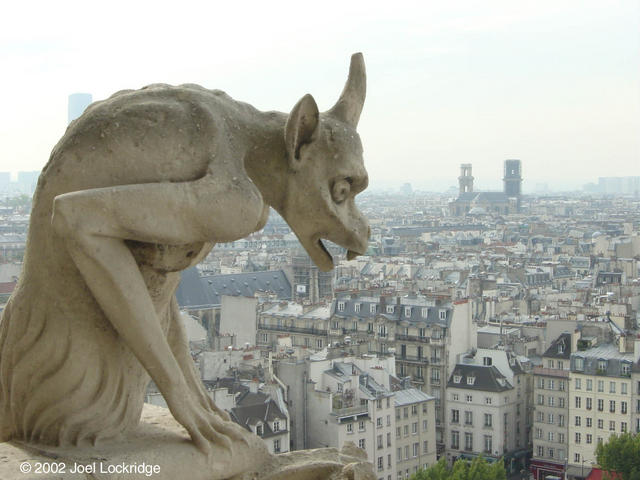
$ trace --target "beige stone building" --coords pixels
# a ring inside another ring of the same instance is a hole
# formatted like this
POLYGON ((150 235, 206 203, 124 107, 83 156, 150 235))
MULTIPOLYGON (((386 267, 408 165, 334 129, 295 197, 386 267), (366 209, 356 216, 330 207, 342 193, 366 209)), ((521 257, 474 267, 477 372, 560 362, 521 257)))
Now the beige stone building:
POLYGON ((434 397, 430 396, 419 390, 412 388, 395 392, 395 437, 397 480, 408 478, 420 469, 427 468, 436 462, 435 413, 435 406, 434 397))

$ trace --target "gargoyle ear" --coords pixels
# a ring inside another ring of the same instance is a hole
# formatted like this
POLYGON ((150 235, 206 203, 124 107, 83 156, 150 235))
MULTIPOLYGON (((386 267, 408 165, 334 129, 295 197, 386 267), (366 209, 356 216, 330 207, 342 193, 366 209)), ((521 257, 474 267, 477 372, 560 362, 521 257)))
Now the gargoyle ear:
POLYGON ((306 143, 310 143, 319 123, 319 113, 317 105, 314 99, 310 94, 306 94, 296 103, 288 117, 285 128, 285 142, 290 166, 296 169, 300 162, 300 147, 306 143))

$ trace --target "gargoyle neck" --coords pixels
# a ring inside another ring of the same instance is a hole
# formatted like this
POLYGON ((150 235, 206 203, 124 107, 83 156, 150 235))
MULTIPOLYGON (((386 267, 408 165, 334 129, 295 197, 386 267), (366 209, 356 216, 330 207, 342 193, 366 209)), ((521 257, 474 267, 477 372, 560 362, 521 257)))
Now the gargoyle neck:
POLYGON ((266 112, 260 114, 245 133, 248 134, 248 141, 249 147, 245 152, 244 165, 248 175, 260 191, 264 200, 267 204, 280 211, 284 205, 287 185, 287 173, 289 168, 287 163, 284 136, 284 131, 287 115, 279 112, 266 112))

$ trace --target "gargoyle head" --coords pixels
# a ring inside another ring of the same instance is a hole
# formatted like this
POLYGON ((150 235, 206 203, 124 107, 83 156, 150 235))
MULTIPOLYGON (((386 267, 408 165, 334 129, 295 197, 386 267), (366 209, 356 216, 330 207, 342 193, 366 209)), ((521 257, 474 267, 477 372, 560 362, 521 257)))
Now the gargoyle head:
POLYGON ((289 167, 288 186, 282 214, 316 265, 325 272, 333 268, 333 259, 323 244, 322 239, 329 240, 347 249, 349 260, 366 251, 370 232, 368 223, 355 204, 355 196, 368 186, 368 176, 364 166, 362 145, 356 129, 366 94, 366 77, 363 56, 359 53, 352 56, 348 80, 338 102, 327 112, 319 113, 316 103, 311 95, 306 95, 295 105, 288 118, 285 129, 285 140, 289 167))

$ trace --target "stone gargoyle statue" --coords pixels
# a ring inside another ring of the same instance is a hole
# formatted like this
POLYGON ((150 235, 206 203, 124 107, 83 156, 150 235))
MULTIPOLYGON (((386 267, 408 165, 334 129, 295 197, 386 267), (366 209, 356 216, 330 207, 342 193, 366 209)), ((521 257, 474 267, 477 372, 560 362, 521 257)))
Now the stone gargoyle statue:
POLYGON ((125 90, 89 106, 83 115, 69 126, 41 173, 34 198, 22 276, 2 315, 0 326, 0 439, 52 458, 70 457, 82 460, 127 444, 140 422, 147 385, 152 378, 166 401, 173 418, 187 430, 191 443, 182 439, 182 461, 207 466, 205 478, 368 478, 372 475, 358 455, 325 451, 322 464, 308 467, 309 455, 274 461, 258 438, 233 422, 208 397, 191 360, 175 296, 181 272, 206 257, 215 243, 237 240, 264 227, 271 206, 283 216, 320 270, 330 270, 334 262, 321 240, 325 238, 347 249, 349 259, 366 251, 370 226, 355 205, 354 197, 367 187, 368 179, 362 157, 362 147, 356 129, 365 97, 366 74, 361 53, 352 57, 347 83, 336 105, 321 114, 311 94, 300 98, 290 113, 262 112, 221 92, 190 84, 178 86, 156 84, 137 90, 125 90))

